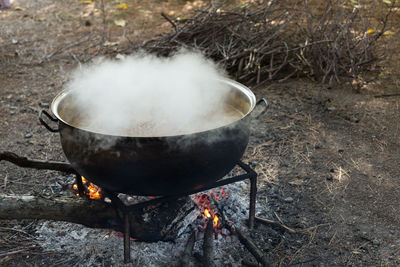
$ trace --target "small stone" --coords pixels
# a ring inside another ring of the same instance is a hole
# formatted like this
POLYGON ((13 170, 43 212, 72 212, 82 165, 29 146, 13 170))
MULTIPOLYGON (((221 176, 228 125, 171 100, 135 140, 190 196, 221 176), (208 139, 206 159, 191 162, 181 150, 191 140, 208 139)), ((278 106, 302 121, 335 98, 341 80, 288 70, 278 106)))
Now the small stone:
POLYGON ((351 117, 350 120, 351 121, 355 123, 358 123, 359 121, 359 119, 355 117, 351 117))
POLYGON ((15 115, 17 113, 14 111, 10 111, 10 115, 15 115))
POLYGON ((15 106, 10 106, 11 111, 12 110, 16 110, 18 108, 15 106))
POLYGON ((329 111, 334 111, 337 109, 335 107, 331 106, 326 109, 329 111))
POLYGON ((49 107, 49 103, 45 102, 40 102, 40 104, 38 104, 42 107, 47 108, 49 107))
POLYGON ((31 138, 33 135, 31 133, 27 133, 27 135, 26 133, 24 137, 27 138, 31 138))
POLYGON ((13 96, 14 95, 11 94, 7 95, 7 99, 11 99, 13 96))
POLYGON ((12 44, 18 44, 18 40, 14 39, 12 39, 12 44))
POLYGON ((291 197, 288 197, 283 200, 287 203, 291 203, 295 200, 291 197))

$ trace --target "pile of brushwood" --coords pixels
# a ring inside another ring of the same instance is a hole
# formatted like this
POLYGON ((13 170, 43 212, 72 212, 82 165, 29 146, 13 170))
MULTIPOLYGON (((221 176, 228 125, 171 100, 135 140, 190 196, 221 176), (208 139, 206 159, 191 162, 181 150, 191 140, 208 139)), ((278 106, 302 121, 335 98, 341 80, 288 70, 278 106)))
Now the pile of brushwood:
POLYGON ((140 45, 140 49, 160 55, 168 55, 182 47, 199 50, 225 68, 231 76, 244 83, 260 85, 271 80, 283 81, 294 76, 309 76, 330 86, 345 81, 359 81, 362 73, 371 69, 376 63, 388 56, 378 41, 387 36, 393 26, 393 18, 397 10, 394 1, 364 1, 363 6, 352 0, 339 0, 317 1, 270 0, 263 3, 231 8, 216 3, 203 10, 197 10, 191 18, 180 19, 161 14, 174 28, 173 32, 159 36, 140 45))

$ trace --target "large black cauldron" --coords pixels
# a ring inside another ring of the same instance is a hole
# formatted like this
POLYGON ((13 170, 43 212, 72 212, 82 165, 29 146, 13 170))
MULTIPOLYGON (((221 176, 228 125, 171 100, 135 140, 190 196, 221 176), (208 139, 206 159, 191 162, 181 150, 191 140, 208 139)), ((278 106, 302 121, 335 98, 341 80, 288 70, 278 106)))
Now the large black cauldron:
MULTIPOLYGON (((229 105, 244 114, 243 118, 218 128, 186 135, 159 137, 138 137, 109 135, 81 129, 70 124, 68 118, 74 113, 70 91, 64 91, 57 95, 51 104, 51 109, 56 118, 51 117, 46 111, 40 112, 39 119, 44 126, 51 131, 60 133, 61 144, 64 152, 74 169, 80 174, 97 185, 107 190, 138 195, 173 195, 197 189, 220 179, 231 170, 242 156, 248 143, 249 133, 250 114, 257 104, 254 94, 246 87, 231 80, 221 80, 231 87, 230 94, 226 102, 220 105, 229 105), (58 129, 54 129, 47 125, 42 118, 43 114, 54 121, 58 121, 58 129)), ((259 101, 267 103, 264 98, 259 101)))

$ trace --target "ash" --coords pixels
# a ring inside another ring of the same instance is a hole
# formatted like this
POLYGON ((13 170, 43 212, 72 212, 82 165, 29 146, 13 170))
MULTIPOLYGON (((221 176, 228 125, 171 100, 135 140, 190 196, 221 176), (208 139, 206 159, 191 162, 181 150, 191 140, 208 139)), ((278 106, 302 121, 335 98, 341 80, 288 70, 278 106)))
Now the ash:
MULTIPOLYGON (((123 265, 123 234, 114 230, 89 228, 81 225, 63 222, 43 221, 37 225, 36 232, 42 248, 46 251, 61 252, 74 258, 77 266, 118 266, 123 265)), ((185 245, 191 233, 195 232, 196 240, 192 256, 192 267, 200 264, 199 257, 194 257, 202 254, 203 236, 205 221, 202 208, 200 206, 182 219, 178 232, 177 238, 172 242, 139 242, 131 239, 131 255, 133 266, 174 266, 181 257, 185 245)), ((211 207, 217 214, 223 213, 222 217, 238 228, 247 229, 246 221, 248 217, 249 199, 249 181, 242 181, 219 188, 196 194, 190 197, 195 204, 201 196, 206 194, 213 199, 211 207)), ((235 235, 221 225, 214 229, 214 259, 217 266, 225 265, 236 266, 241 266, 242 256, 245 250, 240 243, 235 235)))

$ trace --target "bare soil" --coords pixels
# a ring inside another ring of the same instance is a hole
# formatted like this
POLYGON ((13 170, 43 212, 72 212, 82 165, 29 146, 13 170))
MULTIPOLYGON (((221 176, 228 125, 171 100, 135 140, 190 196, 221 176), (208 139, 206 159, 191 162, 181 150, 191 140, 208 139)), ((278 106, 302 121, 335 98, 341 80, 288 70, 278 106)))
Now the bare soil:
MULTIPOLYGON (((268 114, 254 124, 251 140, 244 157, 259 173, 258 215, 275 220, 279 217, 282 222, 299 232, 294 234, 259 224, 249 233, 275 266, 400 266, 400 96, 375 98, 377 94, 400 92, 395 55, 381 72, 379 79, 366 85, 360 92, 354 92, 350 86, 343 85, 333 89, 306 79, 299 79, 268 85, 255 91, 258 96, 267 98, 270 103, 268 114)), ((126 51, 135 43, 150 38, 155 34, 171 30, 171 25, 158 15, 161 11, 184 15, 194 6, 178 1, 127 1, 128 9, 119 11, 110 1, 106 1, 106 18, 102 15, 100 3, 82 4, 78 1, 41 0, 37 1, 14 1, 13 10, 0 13, 0 149, 34 158, 60 160, 65 160, 57 135, 49 133, 38 121, 37 114, 40 109, 47 109, 52 99, 68 80, 69 74, 81 64, 102 56, 113 57, 126 51), (128 23, 124 28, 112 23, 116 19, 124 19, 128 23), (103 19, 108 27, 103 27, 103 19)), ((43 250, 32 234, 36 221, 0 221, 0 266, 63 265, 58 259, 67 255, 43 250)), ((15 194, 57 194, 69 187, 73 179, 58 172, 23 169, 6 162, 0 162, 0 193, 15 194)))

